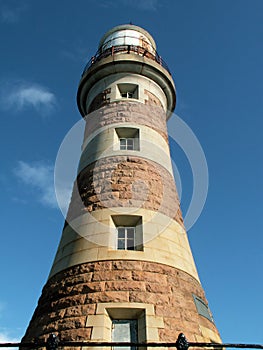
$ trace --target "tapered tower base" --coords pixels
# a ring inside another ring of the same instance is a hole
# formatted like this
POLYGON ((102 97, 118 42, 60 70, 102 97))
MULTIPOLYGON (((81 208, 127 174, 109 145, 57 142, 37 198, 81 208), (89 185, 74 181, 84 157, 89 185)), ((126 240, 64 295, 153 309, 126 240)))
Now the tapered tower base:
POLYGON ((62 340, 74 341, 78 340, 111 341, 111 317, 122 317, 123 312, 127 318, 142 317, 144 326, 140 330, 140 341, 175 342, 179 334, 183 332, 189 341, 195 341, 220 342, 219 334, 209 314, 205 317, 198 312, 196 301, 201 300, 207 304, 201 284, 190 275, 178 269, 163 264, 143 261, 117 260, 113 261, 100 261, 78 265, 57 274, 50 279, 44 288, 39 303, 23 341, 31 341, 36 337, 46 339, 52 333, 57 333, 62 340))
POLYGON ((184 226, 171 163, 166 123, 175 106, 176 96, 175 88, 170 72, 157 52, 153 38, 143 29, 130 24, 111 29, 102 39, 98 52, 84 71, 79 87, 77 97, 79 109, 86 122, 81 158, 64 229, 50 275, 23 341, 29 342, 36 338, 46 340, 52 332, 57 334, 62 341, 97 341, 174 342, 182 331, 190 342, 220 342, 220 338, 211 315, 196 269, 184 226))

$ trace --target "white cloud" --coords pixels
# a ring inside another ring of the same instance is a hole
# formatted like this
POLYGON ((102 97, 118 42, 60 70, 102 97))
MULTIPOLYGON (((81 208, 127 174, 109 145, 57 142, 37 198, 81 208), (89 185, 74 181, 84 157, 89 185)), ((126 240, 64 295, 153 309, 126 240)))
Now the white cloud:
MULTIPOLYGON (((25 331, 21 328, 12 328, 12 329, 5 327, 1 327, 0 325, 0 343, 18 343, 20 342, 24 332, 25 331)), ((8 306, 6 302, 4 302, 0 301, 0 319, 3 315, 8 313, 8 306)), ((2 347, 1 350, 16 350, 19 348, 2 347)))
MULTIPOLYGON (((7 331, 1 330, 0 333, 0 343, 19 343, 20 341, 20 339, 18 337, 10 336, 10 333, 7 331)), ((1 350, 8 350, 12 349, 16 350, 17 348, 2 347, 1 350)))
POLYGON ((29 87, 25 88, 21 88, 16 91, 10 96, 11 102, 17 102, 19 107, 22 108, 27 105, 34 105, 32 106, 37 107, 40 105, 46 105, 51 103, 52 104, 54 100, 54 95, 51 93, 39 87, 29 87))
POLYGON ((54 94, 47 89, 39 85, 26 83, 22 82, 18 82, 10 83, 6 84, 2 84, 1 97, 0 101, 2 110, 3 109, 20 111, 29 107, 33 108, 42 115, 46 115, 52 111, 56 105, 56 99, 54 94))
POLYGON ((36 192, 36 199, 43 205, 52 208, 57 208, 57 202, 55 194, 54 185, 53 175, 54 171, 53 166, 46 164, 42 163, 30 164, 23 161, 19 161, 17 166, 14 172, 17 178, 21 180, 25 185, 30 186, 32 191, 36 192))
POLYGON ((0 334, 0 343, 6 343, 11 342, 13 343, 20 342, 20 339, 18 337, 14 337, 10 336, 8 332, 5 332, 1 331, 0 334))

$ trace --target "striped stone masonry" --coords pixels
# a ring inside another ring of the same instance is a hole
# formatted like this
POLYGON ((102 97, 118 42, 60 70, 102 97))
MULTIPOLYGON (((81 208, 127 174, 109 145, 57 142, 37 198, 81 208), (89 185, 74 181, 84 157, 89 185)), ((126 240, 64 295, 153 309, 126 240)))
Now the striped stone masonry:
POLYGON ((174 342, 182 331, 190 342, 220 342, 220 337, 215 325, 197 272, 185 229, 173 173, 166 122, 173 112, 176 102, 176 90, 171 74, 156 51, 156 45, 151 35, 142 28, 129 24, 113 28, 103 36, 97 53, 82 75, 78 90, 77 101, 79 110, 86 123, 77 174, 63 231, 51 271, 29 326, 22 341, 29 342, 35 339, 45 340, 54 332, 63 341, 113 341, 116 323, 120 326, 125 321, 126 325, 137 324, 137 342, 174 342))

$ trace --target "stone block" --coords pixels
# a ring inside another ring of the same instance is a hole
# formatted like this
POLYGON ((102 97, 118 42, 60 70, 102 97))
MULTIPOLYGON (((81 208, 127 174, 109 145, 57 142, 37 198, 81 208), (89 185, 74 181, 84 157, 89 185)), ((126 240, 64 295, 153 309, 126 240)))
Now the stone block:
POLYGON ((145 291, 145 283, 140 281, 106 281, 105 284, 105 290, 118 291, 145 291))
POLYGON ((166 285, 167 283, 167 276, 154 272, 148 272, 140 270, 141 271, 132 271, 132 279, 134 280, 141 281, 145 281, 154 283, 158 283, 162 285, 166 285))
POLYGON ((132 271, 136 269, 137 270, 142 270, 142 266, 143 262, 139 261, 129 261, 125 260, 121 261, 121 260, 119 261, 114 261, 112 267, 113 265, 113 269, 120 270, 132 270, 132 271))
POLYGON ((86 328, 73 329, 69 330, 65 330, 61 331, 60 335, 62 341, 87 341, 91 339, 91 327, 84 327, 86 328))
POLYGON ((107 302, 125 302, 129 300, 129 296, 127 291, 104 291, 106 292, 101 292, 91 293, 87 294, 86 301, 86 303, 90 303, 107 302))
POLYGON ((146 283, 146 291, 150 292, 151 293, 157 293, 168 294, 172 291, 171 290, 170 286, 159 284, 161 283, 146 283))

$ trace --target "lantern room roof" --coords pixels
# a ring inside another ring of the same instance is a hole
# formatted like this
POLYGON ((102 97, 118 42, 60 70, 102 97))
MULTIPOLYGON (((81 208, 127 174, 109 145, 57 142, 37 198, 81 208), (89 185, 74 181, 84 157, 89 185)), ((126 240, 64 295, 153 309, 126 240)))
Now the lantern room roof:
POLYGON ((138 33, 142 35, 147 38, 153 49, 156 50, 156 44, 152 36, 144 29, 138 26, 131 24, 123 24, 125 25, 120 25, 113 28, 106 32, 101 39, 99 43, 99 49, 101 49, 104 44, 107 43, 114 34, 115 33, 129 31, 133 31, 138 33))

